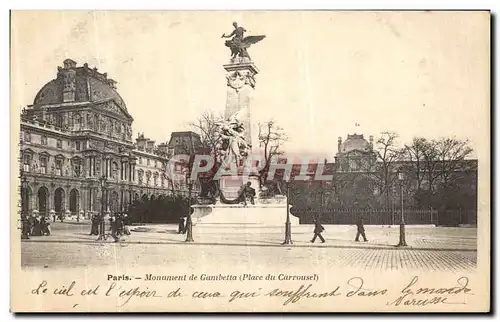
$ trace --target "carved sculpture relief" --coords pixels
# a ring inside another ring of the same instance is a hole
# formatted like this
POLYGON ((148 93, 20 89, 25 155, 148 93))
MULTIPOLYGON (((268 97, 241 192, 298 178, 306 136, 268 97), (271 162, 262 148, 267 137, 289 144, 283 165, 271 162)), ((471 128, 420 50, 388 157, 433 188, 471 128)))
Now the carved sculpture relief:
POLYGON ((122 112, 121 109, 113 102, 115 101, 109 101, 111 102, 106 102, 106 103, 102 105, 102 109, 106 111, 113 112, 111 113, 120 114, 121 116, 122 112))
POLYGON ((74 90, 76 86, 75 81, 75 76, 76 76, 74 72, 68 71, 70 72, 66 72, 64 76, 63 81, 64 90, 74 90))
POLYGON ((234 89, 238 91, 245 85, 249 85, 253 88, 255 85, 255 81, 254 77, 249 73, 251 72, 240 71, 236 71, 226 76, 227 81, 227 85, 234 89))

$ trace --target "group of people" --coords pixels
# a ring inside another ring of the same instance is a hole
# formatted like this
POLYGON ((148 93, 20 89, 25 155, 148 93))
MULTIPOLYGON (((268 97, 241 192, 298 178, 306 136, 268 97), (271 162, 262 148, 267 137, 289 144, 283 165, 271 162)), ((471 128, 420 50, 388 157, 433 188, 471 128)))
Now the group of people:
POLYGON ((24 217, 24 222, 23 229, 26 230, 22 233, 27 236, 48 236, 51 234, 50 225, 50 221, 43 215, 32 214, 25 218, 24 217))
POLYGON ((129 229, 130 221, 128 215, 124 213, 115 213, 109 215, 109 220, 108 229, 106 229, 105 222, 106 218, 101 217, 100 214, 93 214, 91 220, 91 230, 90 235, 100 235, 100 230, 99 226, 104 223, 104 230, 102 233, 105 240, 110 234, 114 241, 116 242, 120 241, 120 236, 127 235, 131 234, 129 229))
MULTIPOLYGON (((314 220, 314 232, 313 230, 314 235, 310 243, 314 243, 318 236, 322 243, 326 242, 322 235, 321 235, 325 229, 322 225, 318 216, 314 220)), ((357 229, 357 233, 355 239, 356 242, 359 242, 359 238, 360 236, 363 238, 364 242, 368 242, 368 240, 366 237, 364 226, 363 219, 362 217, 359 217, 356 223, 357 229)))

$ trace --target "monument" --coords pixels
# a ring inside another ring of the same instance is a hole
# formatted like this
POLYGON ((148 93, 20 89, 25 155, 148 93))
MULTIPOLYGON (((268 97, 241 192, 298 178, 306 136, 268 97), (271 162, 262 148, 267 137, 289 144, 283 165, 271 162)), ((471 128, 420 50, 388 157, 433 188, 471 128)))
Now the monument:
MULTIPOLYGON (((224 43, 231 51, 230 63, 222 65, 226 73, 226 102, 224 118, 217 123, 221 142, 219 152, 221 161, 219 167, 229 171, 214 180, 217 187, 217 193, 212 202, 207 203, 206 200, 200 200, 199 204, 193 205, 193 225, 233 225, 240 226, 245 225, 258 227, 267 226, 283 226, 286 220, 288 203, 286 196, 262 197, 259 175, 251 166, 249 157, 258 154, 258 141, 256 123, 251 117, 251 103, 256 84, 255 76, 260 72, 248 54, 248 47, 264 39, 264 35, 243 37, 246 30, 235 22, 233 32, 228 35, 223 34, 221 38, 231 38, 224 43)), ((292 216, 292 224, 298 225, 298 218, 292 216)))

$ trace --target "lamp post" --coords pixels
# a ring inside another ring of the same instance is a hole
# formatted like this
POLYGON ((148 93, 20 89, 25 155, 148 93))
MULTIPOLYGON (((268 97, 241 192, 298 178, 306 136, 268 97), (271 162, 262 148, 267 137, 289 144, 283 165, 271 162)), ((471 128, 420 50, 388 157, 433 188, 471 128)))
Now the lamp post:
POLYGON ((22 178, 21 182, 22 194, 21 193, 22 199, 21 224, 22 224, 21 229, 22 230, 21 239, 29 239, 28 232, 29 228, 28 227, 28 204, 27 206, 28 200, 27 178, 23 175, 22 178))
POLYGON ((194 242, 193 236, 192 233, 192 228, 191 207, 191 202, 192 182, 190 177, 190 173, 186 173, 186 183, 188 187, 188 213, 186 225, 186 234, 187 234, 185 242, 194 242))
POLYGON ((285 239, 282 245, 286 245, 293 244, 291 237, 291 229, 290 212, 289 207, 290 209, 290 181, 287 185, 287 195, 286 206, 287 216, 285 226, 285 239))
POLYGON ((397 246, 398 247, 402 247, 407 246, 407 244, 405 238, 405 228, 404 207, 403 186, 404 177, 404 173, 400 172, 398 174, 398 180, 400 184, 400 194, 401 212, 400 233, 399 238, 399 242, 397 246))
POLYGON ((104 237, 105 229, 104 213, 105 211, 105 191, 104 193, 105 188, 105 184, 107 180, 104 174, 99 180, 101 189, 101 213, 99 219, 99 234, 98 241, 105 240, 105 235, 104 237))

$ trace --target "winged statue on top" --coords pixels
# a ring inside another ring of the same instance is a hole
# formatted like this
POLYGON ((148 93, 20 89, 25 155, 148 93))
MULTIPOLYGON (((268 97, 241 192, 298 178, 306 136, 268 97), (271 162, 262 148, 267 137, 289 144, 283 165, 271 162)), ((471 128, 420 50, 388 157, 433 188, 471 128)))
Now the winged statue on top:
POLYGON ((225 46, 229 47, 231 51, 231 58, 234 59, 239 56, 240 57, 245 57, 251 60, 247 50, 251 45, 256 43, 260 41, 266 37, 265 35, 254 36, 250 36, 244 37, 244 33, 248 30, 240 26, 235 22, 233 23, 234 29, 230 35, 223 34, 221 38, 232 38, 225 42, 225 46))

